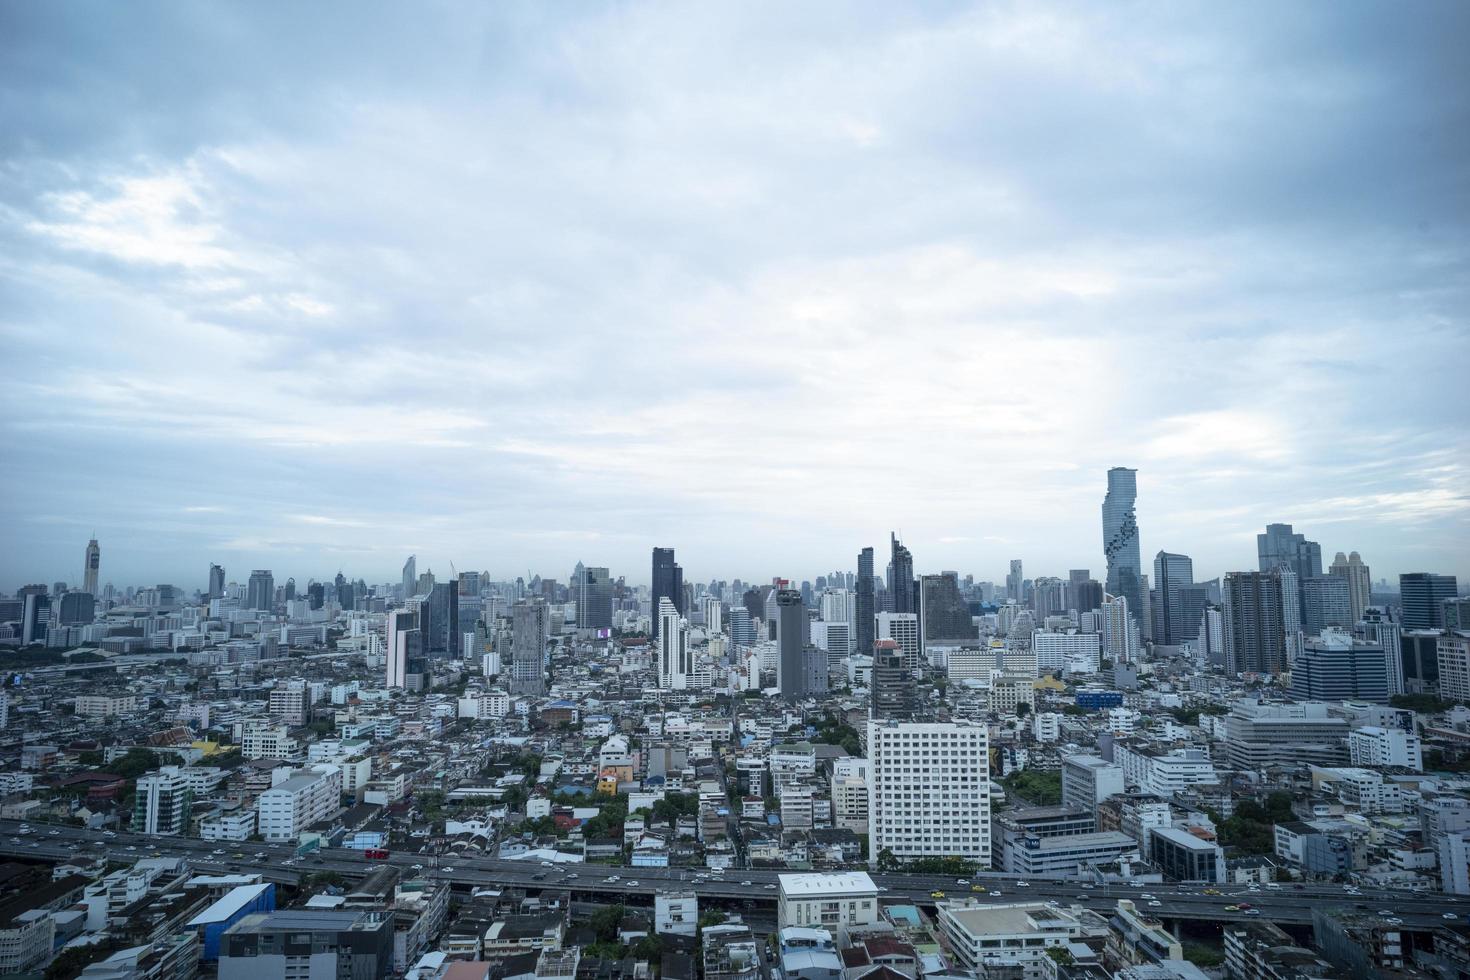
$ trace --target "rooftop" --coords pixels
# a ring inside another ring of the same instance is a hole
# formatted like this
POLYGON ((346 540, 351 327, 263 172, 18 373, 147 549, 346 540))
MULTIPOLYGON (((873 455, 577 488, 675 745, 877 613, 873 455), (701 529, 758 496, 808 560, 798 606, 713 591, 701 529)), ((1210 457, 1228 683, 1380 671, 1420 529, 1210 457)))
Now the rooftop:
POLYGON ((783 874, 779 876, 781 894, 785 897, 798 898, 814 898, 838 895, 876 895, 878 889, 867 872, 835 872, 831 873, 813 873, 783 874))

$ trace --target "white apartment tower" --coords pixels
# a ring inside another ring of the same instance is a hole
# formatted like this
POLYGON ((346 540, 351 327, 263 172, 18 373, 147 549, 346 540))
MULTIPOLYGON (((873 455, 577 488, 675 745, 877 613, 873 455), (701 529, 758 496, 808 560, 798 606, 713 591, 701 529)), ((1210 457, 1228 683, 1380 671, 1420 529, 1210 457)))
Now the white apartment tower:
POLYGON ((873 720, 869 722, 869 859, 874 862, 885 850, 901 861, 933 856, 959 856, 988 867, 991 857, 989 776, 987 726, 964 721, 944 723, 873 720))
POLYGON ((690 676, 693 672, 692 653, 689 641, 689 628, 686 620, 681 616, 672 600, 664 596, 659 600, 658 667, 660 688, 678 690, 688 689, 690 676))

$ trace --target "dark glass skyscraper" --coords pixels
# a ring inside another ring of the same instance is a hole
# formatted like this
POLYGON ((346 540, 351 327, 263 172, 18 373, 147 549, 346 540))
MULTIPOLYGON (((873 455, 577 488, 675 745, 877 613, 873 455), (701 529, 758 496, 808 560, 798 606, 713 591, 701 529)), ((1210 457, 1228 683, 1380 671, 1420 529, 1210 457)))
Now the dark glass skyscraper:
POLYGON ((778 651, 777 668, 777 685, 784 699, 794 700, 808 694, 804 653, 807 642, 807 615, 799 590, 781 588, 775 594, 778 651))
POLYGON ((888 588, 892 596, 893 613, 918 613, 912 554, 899 540, 896 535, 891 533, 891 558, 888 568, 888 588))
POLYGON ((652 617, 652 632, 656 638, 658 631, 658 617, 657 612, 661 598, 670 598, 681 615, 686 615, 682 570, 675 560, 675 549, 655 547, 652 552, 651 601, 652 617))
POLYGON ((272 573, 268 570, 253 570, 248 582, 246 609, 258 610, 272 610, 274 603, 274 586, 272 573))
POLYGON ((421 633, 426 654, 440 653, 452 658, 459 656, 461 638, 458 623, 458 594, 457 583, 435 583, 429 592, 418 597, 416 602, 421 633))
POLYGON ((223 567, 217 564, 211 564, 209 570, 208 598, 220 598, 224 596, 225 578, 225 571, 223 567))
POLYGON ((1445 629, 1444 601, 1457 595, 1457 580, 1456 576, 1425 573, 1405 573, 1399 576, 1402 611, 1402 625, 1404 629, 1445 629))
POLYGON ((923 576, 920 580, 920 617, 922 625, 922 638, 925 643, 937 641, 975 641, 978 637, 978 632, 965 602, 960 594, 957 573, 948 572, 923 576))
POLYGON ((1185 608, 1183 589, 1193 585, 1192 561, 1188 556, 1159 551, 1154 560, 1154 587, 1158 593, 1155 608, 1155 641, 1165 645, 1178 645, 1194 638, 1198 632, 1199 622, 1197 612, 1193 621, 1189 621, 1185 608))
POLYGON ((874 550, 870 546, 861 550, 858 557, 858 569, 856 583, 855 611, 856 625, 856 652, 860 655, 870 655, 873 650, 875 625, 874 584, 874 550))

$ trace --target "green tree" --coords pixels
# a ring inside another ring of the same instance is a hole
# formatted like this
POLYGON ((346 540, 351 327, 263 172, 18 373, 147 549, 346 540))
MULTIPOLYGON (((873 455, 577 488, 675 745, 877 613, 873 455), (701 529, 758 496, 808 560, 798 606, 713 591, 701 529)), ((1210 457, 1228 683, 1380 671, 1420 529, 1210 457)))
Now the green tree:
POLYGON ((136 747, 128 750, 124 755, 106 766, 109 771, 130 780, 134 780, 141 775, 158 769, 161 764, 159 756, 151 750, 136 747))
POLYGON ((1015 713, 1018 718, 1025 719, 1031 712, 1031 704, 1024 702, 1017 702, 1015 713))
POLYGON ((631 952, 636 959, 643 960, 656 964, 661 960, 663 945, 661 937, 655 934, 651 934, 639 940, 632 948, 631 952))
POLYGON ((616 905, 600 907, 590 915, 589 925, 595 932, 600 942, 611 943, 617 941, 618 927, 625 915, 625 908, 621 903, 616 905))
POLYGON ((727 921, 727 915, 722 911, 715 909, 709 909, 702 913, 699 918, 698 924, 701 929, 710 926, 717 926, 722 924, 727 921))

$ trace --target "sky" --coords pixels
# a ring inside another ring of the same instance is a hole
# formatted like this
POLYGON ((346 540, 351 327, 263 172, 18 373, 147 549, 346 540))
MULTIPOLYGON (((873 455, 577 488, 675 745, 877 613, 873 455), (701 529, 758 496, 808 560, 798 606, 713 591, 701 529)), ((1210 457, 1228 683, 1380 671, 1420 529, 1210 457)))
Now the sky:
POLYGON ((1254 536, 1269 521, 1291 522, 1331 554, 1358 549, 1376 578, 1429 569, 1470 578, 1470 59, 1470 3, 608 4, 0 3, 0 588, 80 578, 87 538, 101 540, 103 582, 202 587, 211 561, 242 582, 255 567, 303 581, 335 574, 394 582, 409 552, 425 568, 564 578, 577 560, 647 583, 652 545, 674 546, 688 578, 815 578, 900 530, 921 572, 953 569, 1000 582, 1012 557, 1032 576, 1104 567, 1099 511, 1110 465, 1137 467, 1142 550, 1190 553, 1199 578, 1255 566, 1254 536))

